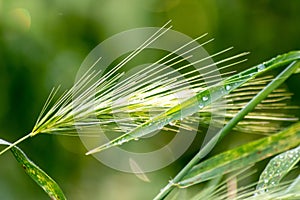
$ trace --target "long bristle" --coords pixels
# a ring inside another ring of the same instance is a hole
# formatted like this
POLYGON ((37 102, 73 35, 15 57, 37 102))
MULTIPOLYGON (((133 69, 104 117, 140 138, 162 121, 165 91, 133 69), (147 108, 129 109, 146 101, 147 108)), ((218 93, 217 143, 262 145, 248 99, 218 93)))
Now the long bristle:
MULTIPOLYGON (((249 53, 242 53, 219 60, 217 58, 232 49, 232 47, 227 48, 216 53, 202 58, 187 64, 184 62, 193 57, 193 53, 199 48, 210 43, 213 39, 200 43, 200 45, 192 46, 193 42, 197 42, 208 34, 200 36, 166 55, 134 74, 128 77, 124 77, 124 72, 119 71, 123 67, 151 44, 168 31, 171 27, 166 28, 169 22, 151 36, 124 59, 103 75, 94 67, 102 61, 100 56, 87 71, 71 89, 67 91, 51 106, 54 95, 58 90, 52 91, 32 131, 36 134, 41 133, 52 133, 70 135, 76 133, 76 129, 96 126, 100 126, 105 131, 119 132, 126 131, 130 131, 149 120, 153 116, 163 112, 172 107, 178 104, 178 102, 187 99, 192 95, 207 89, 208 85, 213 85, 223 78, 235 73, 234 65, 235 66, 247 60, 242 58, 249 53), (213 63, 209 64, 204 64, 207 61, 212 59, 217 60, 213 63), (191 69, 189 68, 199 64, 203 64, 199 68, 191 69), (227 70, 219 75, 217 71, 227 70), (215 68, 216 64, 220 68, 215 68), (177 51, 181 53, 176 55, 177 51), (185 52, 181 52, 184 48, 185 52), (177 94, 181 94, 179 98, 177 94)), ((231 118, 246 101, 253 96, 241 90, 227 97, 227 110, 226 119, 231 118), (235 98, 239 98, 238 103, 235 98)), ((189 122, 197 120, 201 120, 204 125, 209 123, 209 116, 206 120, 207 113, 211 112, 210 109, 204 109, 197 114, 188 117, 180 123, 175 124, 179 127, 190 130, 194 127, 189 126, 189 122)), ((240 123, 236 130, 249 130, 246 125, 254 127, 260 127, 260 124, 265 122, 274 120, 263 116, 261 112, 255 111, 245 119, 260 119, 260 123, 240 123)), ((291 115, 284 115, 280 117, 275 117, 275 121, 293 121, 297 118, 291 115)), ((283 102, 285 99, 276 99, 271 96, 268 100, 270 105, 283 102)), ((257 88, 261 89, 267 82, 256 82, 257 88)), ((278 110, 287 105, 285 102, 277 106, 278 110)), ((290 98, 290 94, 282 92, 285 98, 290 98)), ((97 135, 97 133, 87 133, 88 136, 97 135)), ((218 113, 218 108, 211 111, 218 113)), ((252 90, 253 94, 259 90, 252 90)), ((165 129, 170 129, 170 127, 165 127, 165 129)), ((264 129, 263 132, 270 129, 264 129)), ((252 130, 260 130, 257 128, 252 130)))

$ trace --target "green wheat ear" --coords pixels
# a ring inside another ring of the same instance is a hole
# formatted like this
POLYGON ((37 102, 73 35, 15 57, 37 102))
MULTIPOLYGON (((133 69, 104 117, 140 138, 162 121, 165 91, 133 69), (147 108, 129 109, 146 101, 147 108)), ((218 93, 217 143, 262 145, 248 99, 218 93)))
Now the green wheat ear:
POLYGON ((199 92, 194 96, 186 100, 182 103, 174 106, 142 124, 131 131, 113 140, 86 153, 86 155, 96 153, 114 146, 118 146, 130 141, 134 140, 161 128, 173 121, 188 117, 189 116, 208 106, 224 97, 251 80, 264 73, 277 67, 286 65, 295 60, 300 59, 300 52, 290 52, 290 53, 279 56, 268 61, 229 77, 217 83, 210 87, 206 88, 199 92))
MULTIPOLYGON (((172 123, 176 124, 176 120, 183 118, 186 120, 192 119, 189 115, 197 112, 202 113, 209 112, 204 110, 213 102, 226 96, 251 80, 265 72, 299 59, 300 56, 298 51, 282 55, 262 64, 253 67, 240 73, 232 75, 234 72, 234 66, 244 61, 238 59, 248 53, 244 53, 214 62, 220 69, 215 69, 210 65, 205 65, 201 68, 186 72, 188 68, 194 64, 204 63, 209 59, 216 58, 220 55, 230 50, 230 48, 224 50, 190 64, 184 64, 185 60, 191 57, 195 48, 192 48, 177 56, 171 56, 178 51, 189 46, 191 42, 184 45, 173 52, 163 57, 153 64, 138 72, 132 76, 118 82, 125 74, 118 71, 138 54, 145 49, 158 38, 171 28, 164 28, 169 24, 166 24, 139 47, 118 64, 104 76, 100 77, 94 67, 101 61, 100 57, 71 89, 67 91, 51 106, 53 99, 59 88, 52 90, 31 133, 18 140, 4 150, 0 152, 0 155, 9 149, 28 138, 41 133, 47 133, 66 134, 77 135, 76 129, 97 126, 101 126, 104 130, 118 132, 122 133, 120 126, 127 129, 126 134, 112 141, 104 146, 99 147, 87 153, 88 154, 126 142, 140 137, 152 131, 163 128, 167 124, 172 123), (217 79, 212 82, 213 86, 207 87, 202 77, 206 77, 215 78, 213 74, 216 70, 222 70, 228 68, 232 70, 222 75, 229 77, 223 80, 217 79), (192 98, 186 97, 184 102, 179 107, 178 100, 173 96, 174 92, 179 92, 187 89, 192 89, 196 95, 192 98), (177 70, 181 75, 168 78, 169 73, 165 73, 167 68, 175 66, 173 65, 181 65, 177 70), (116 112, 120 114, 127 112, 132 116, 130 119, 121 117, 118 119, 118 126, 114 125, 116 112), (130 100, 131 104, 123 104, 116 106, 115 101, 121 98, 125 98, 130 100), (156 116, 152 119, 147 113, 152 110, 156 110, 156 116), (190 77, 186 80, 180 80, 180 77, 190 77), (187 111, 185 115, 178 115, 182 111, 187 111), (101 122, 90 117, 95 115, 101 122), (209 95, 214 97, 209 99, 209 95), (130 122, 133 118, 134 123, 130 122), (114 93, 117 89, 118 93, 114 93), (160 101, 152 101, 155 99, 160 101)), ((285 116, 276 118, 277 122, 283 120, 294 121, 294 116, 285 116)), ((213 40, 209 40, 202 43, 198 48, 211 42, 213 40)), ((90 136, 94 136, 98 133, 92 132, 86 134, 90 136)), ((195 41, 203 38, 205 35, 198 37, 195 41)), ((285 107, 282 104, 278 109, 285 107)), ((254 117, 262 117, 259 115, 254 115, 254 117)), ((246 95, 242 91, 241 96, 246 95)), ((183 127, 188 129, 191 127, 185 126, 183 127)))

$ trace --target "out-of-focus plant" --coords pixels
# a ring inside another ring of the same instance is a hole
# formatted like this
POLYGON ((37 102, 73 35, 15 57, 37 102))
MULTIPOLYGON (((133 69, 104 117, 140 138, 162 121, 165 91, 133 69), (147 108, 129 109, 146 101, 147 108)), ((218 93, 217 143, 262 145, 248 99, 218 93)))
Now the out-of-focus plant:
MULTIPOLYGON (((54 199, 61 199, 65 198, 56 183, 27 158, 24 154, 16 145, 28 138, 43 133, 76 134, 76 129, 102 125, 106 131, 113 130, 120 133, 120 127, 113 124, 116 120, 126 128, 127 132, 108 143, 91 150, 86 154, 91 154, 132 141, 137 140, 154 131, 170 126, 180 126, 189 130, 188 122, 202 115, 201 121, 209 123, 209 112, 218 112, 218 108, 210 108, 211 104, 226 97, 230 103, 227 109, 231 111, 225 116, 226 120, 225 125, 195 156, 159 193, 154 199, 164 199, 174 187, 186 187, 219 177, 233 171, 280 153, 285 152, 287 156, 282 153, 276 161, 272 160, 262 175, 263 181, 268 180, 268 174, 277 169, 283 171, 272 184, 263 185, 259 182, 257 192, 248 192, 250 198, 264 199, 268 196, 273 199, 294 196, 299 197, 299 191, 290 188, 282 187, 279 183, 282 177, 289 172, 299 159, 299 149, 289 150, 299 145, 300 141, 299 122, 278 133, 244 145, 235 149, 225 152, 201 162, 214 146, 234 129, 246 132, 251 129, 255 132, 260 130, 265 133, 279 131, 281 121, 295 122, 297 118, 284 111, 289 105, 281 101, 292 96, 285 89, 276 89, 288 78, 299 71, 300 51, 295 51, 284 54, 238 73, 234 72, 236 65, 243 61, 233 61, 247 54, 244 53, 217 61, 216 65, 223 65, 218 69, 230 69, 224 73, 225 78, 221 80, 215 80, 207 87, 199 74, 203 68, 187 71, 190 64, 186 65, 181 57, 189 54, 191 50, 178 56, 172 57, 173 52, 165 56, 156 63, 119 82, 125 73, 118 71, 156 39, 150 39, 143 44, 100 78, 92 66, 72 88, 64 93, 54 104, 53 100, 58 89, 53 89, 32 131, 12 144, 1 142, 9 146, 2 151, 0 155, 10 149, 29 175, 54 199), (172 94, 176 91, 183 91, 189 87, 184 82, 178 81, 177 77, 168 80, 168 72, 156 77, 157 71, 164 72, 164 65, 171 66, 175 65, 182 65, 176 70, 188 78, 188 82, 196 94, 192 97, 188 96, 179 105, 172 94), (130 124, 132 118, 128 119, 123 117, 115 118, 117 112, 122 115, 125 111, 135 118, 134 123, 130 124), (289 156, 298 156, 288 167, 281 166, 289 156), (262 76, 274 69, 282 70, 276 77, 262 76), (128 99, 132 103, 120 104, 114 104, 120 98, 128 99), (274 109, 281 114, 273 116, 271 112, 265 112, 269 109, 274 109), (156 115, 151 118, 147 113, 152 110, 156 110, 156 115), (242 103, 234 102, 236 97, 243 99, 242 103), (263 122, 270 122, 262 128, 263 122), (94 120, 94 115, 102 121, 94 120), (252 119, 251 123, 246 119, 252 119), (287 191, 293 191, 289 195, 287 191), (182 123, 177 122, 182 119, 182 123), (275 98, 280 96, 284 98, 275 98)), ((209 77, 214 68, 205 67, 205 76, 209 77)), ((229 48, 210 56, 215 57, 229 50, 229 48)), ((289 187, 299 187, 296 179, 289 187)), ((169 29, 161 29, 156 33, 158 36, 169 29)), ((243 198, 237 194, 236 199, 243 198)), ((92 131, 87 135, 94 135, 92 131)), ((100 57, 95 64, 101 61, 100 57)), ((216 189, 220 186, 215 184, 216 189)), ((225 122, 220 122, 221 126, 225 122)))

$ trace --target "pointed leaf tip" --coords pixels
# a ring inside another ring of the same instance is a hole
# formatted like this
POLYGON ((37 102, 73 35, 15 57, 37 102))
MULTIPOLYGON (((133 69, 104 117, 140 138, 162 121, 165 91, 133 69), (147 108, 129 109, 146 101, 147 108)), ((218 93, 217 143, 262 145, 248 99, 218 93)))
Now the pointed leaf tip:
POLYGON ((91 150, 90 150, 84 154, 87 155, 94 154, 105 150, 114 146, 116 146, 118 145, 111 142, 104 144, 91 150))
POLYGON ((132 140, 136 140, 132 136, 127 133, 128 134, 121 135, 121 136, 114 139, 102 145, 91 150, 84 154, 87 155, 88 155, 100 152, 115 146, 119 146, 123 144, 132 140))

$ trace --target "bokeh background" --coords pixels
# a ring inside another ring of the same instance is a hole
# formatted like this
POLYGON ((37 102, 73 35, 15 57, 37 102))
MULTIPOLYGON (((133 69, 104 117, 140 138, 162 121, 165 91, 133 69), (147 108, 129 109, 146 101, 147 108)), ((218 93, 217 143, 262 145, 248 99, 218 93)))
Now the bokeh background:
MULTIPOLYGON (((209 37, 216 40, 207 49, 211 54, 227 47, 234 46, 233 53, 247 51, 251 52, 243 66, 251 66, 279 54, 300 48, 300 1, 294 0, 262 0, 258 1, 220 0, 112 0, 108 1, 98 0, 57 1, 35 0, 0 0, 0 137, 9 141, 13 141, 29 132, 32 128, 48 94, 53 86, 61 85, 63 89, 71 87, 82 61, 93 48, 102 41, 116 33, 137 27, 160 26, 171 19, 174 30, 181 32, 192 37, 196 37, 204 33, 209 33, 209 37)), ((142 181, 134 175, 116 171, 103 165, 92 157, 84 156, 85 150, 78 137, 72 137, 53 135, 41 135, 26 141, 19 145, 27 154, 36 163, 58 182, 68 198, 77 200, 90 199, 105 199, 109 200, 122 199, 151 199, 167 181, 176 174, 193 155, 193 151, 189 152, 176 162, 161 170, 147 174, 150 182, 142 181)), ((26 175, 9 152, 0 157, 0 199, 48 199, 47 195, 26 175)), ((300 82, 299 76, 294 76, 288 83, 289 88, 296 93, 296 102, 299 96, 298 86, 300 82)))

